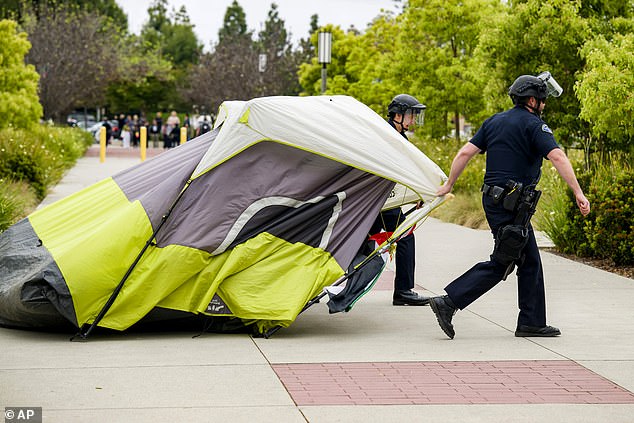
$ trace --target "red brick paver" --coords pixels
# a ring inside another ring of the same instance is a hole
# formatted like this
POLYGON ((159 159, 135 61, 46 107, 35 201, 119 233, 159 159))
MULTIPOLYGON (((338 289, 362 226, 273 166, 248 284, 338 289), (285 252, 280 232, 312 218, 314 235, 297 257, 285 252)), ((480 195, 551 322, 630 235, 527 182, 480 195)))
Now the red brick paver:
POLYGON ((634 403, 634 394, 576 363, 571 361, 496 361, 470 362, 399 362, 351 363, 275 364, 273 368, 297 405, 348 405, 445 404, 533 404, 555 403, 578 404, 613 404, 634 403))

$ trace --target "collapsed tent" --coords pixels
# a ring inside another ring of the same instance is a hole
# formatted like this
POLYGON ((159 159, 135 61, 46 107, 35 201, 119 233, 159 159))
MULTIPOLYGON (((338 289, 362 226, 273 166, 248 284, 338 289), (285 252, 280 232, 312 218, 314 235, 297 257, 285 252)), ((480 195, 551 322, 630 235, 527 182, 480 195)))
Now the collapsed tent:
POLYGON ((347 95, 311 97, 273 97, 223 103, 213 131, 37 211, 0 234, 0 325, 25 328, 47 328, 70 323, 79 329, 91 325, 123 331, 143 319, 186 315, 225 316, 253 326, 261 333, 273 327, 290 325, 308 302, 347 272, 380 210, 420 201, 429 204, 446 177, 442 170, 369 108, 347 95))

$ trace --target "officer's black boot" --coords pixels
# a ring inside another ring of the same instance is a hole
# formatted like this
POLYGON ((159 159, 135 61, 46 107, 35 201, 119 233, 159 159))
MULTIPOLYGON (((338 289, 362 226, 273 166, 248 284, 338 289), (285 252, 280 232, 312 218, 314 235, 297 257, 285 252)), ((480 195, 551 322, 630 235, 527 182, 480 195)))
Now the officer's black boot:
POLYGON ((453 339, 455 335, 455 331, 451 322, 453 316, 458 310, 452 300, 446 295, 442 296, 430 298, 430 305, 436 317, 441 328, 450 339, 453 339))
POLYGON ((429 304, 430 298, 422 296, 412 290, 405 291, 395 291, 393 295, 393 305, 398 306, 406 305, 415 306, 423 306, 429 304))

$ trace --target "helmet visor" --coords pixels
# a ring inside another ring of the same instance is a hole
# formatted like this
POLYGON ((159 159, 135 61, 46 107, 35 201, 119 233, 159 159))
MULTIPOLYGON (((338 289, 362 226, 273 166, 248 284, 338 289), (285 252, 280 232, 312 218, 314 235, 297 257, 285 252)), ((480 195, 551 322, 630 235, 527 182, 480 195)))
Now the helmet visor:
POLYGON ((425 109, 421 108, 413 108, 415 109, 410 109, 406 111, 404 118, 410 120, 411 124, 412 124, 417 127, 422 127, 424 123, 424 119, 425 109))
POLYGON ((548 94, 550 96, 559 97, 563 92, 562 88, 552 76, 550 72, 546 71, 538 75, 537 77, 546 83, 548 94))

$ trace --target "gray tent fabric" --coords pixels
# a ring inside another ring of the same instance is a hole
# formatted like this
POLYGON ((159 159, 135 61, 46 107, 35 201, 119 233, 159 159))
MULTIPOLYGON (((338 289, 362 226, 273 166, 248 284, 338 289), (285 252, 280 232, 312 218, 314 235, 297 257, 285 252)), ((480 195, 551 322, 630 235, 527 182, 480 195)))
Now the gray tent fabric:
POLYGON ((0 325, 12 327, 17 326, 36 326, 55 327, 76 322, 72 300, 68 287, 64 284, 62 275, 52 256, 43 246, 27 219, 23 219, 3 232, 0 238, 0 274, 4 283, 0 283, 0 325))
MULTIPOLYGON (((286 145, 269 141, 262 141, 250 147, 192 182, 188 189, 188 195, 180 201, 156 239, 158 247, 173 244, 182 245, 206 251, 214 255, 219 254, 260 232, 264 226, 267 231, 291 242, 301 238, 321 240, 326 225, 308 221, 304 223, 289 220, 301 210, 301 219, 309 219, 304 213, 310 209, 318 221, 320 215, 313 213, 320 208, 325 212, 320 217, 328 219, 334 217, 328 210, 333 208, 338 200, 330 193, 344 193, 345 200, 341 201, 339 207, 353 210, 358 207, 379 210, 394 183, 330 159, 286 145), (234 186, 256 186, 249 190, 233 190, 234 186), (213 199, 213 205, 210 209, 209 199, 213 199), (284 165, 279 164, 282 157, 284 165)), ((330 229, 329 245, 320 246, 331 253, 344 269, 354 256, 356 248, 348 248, 362 242, 365 235, 356 230, 361 226, 370 228, 375 216, 369 214, 360 221, 348 217, 349 213, 340 213, 330 229)))

